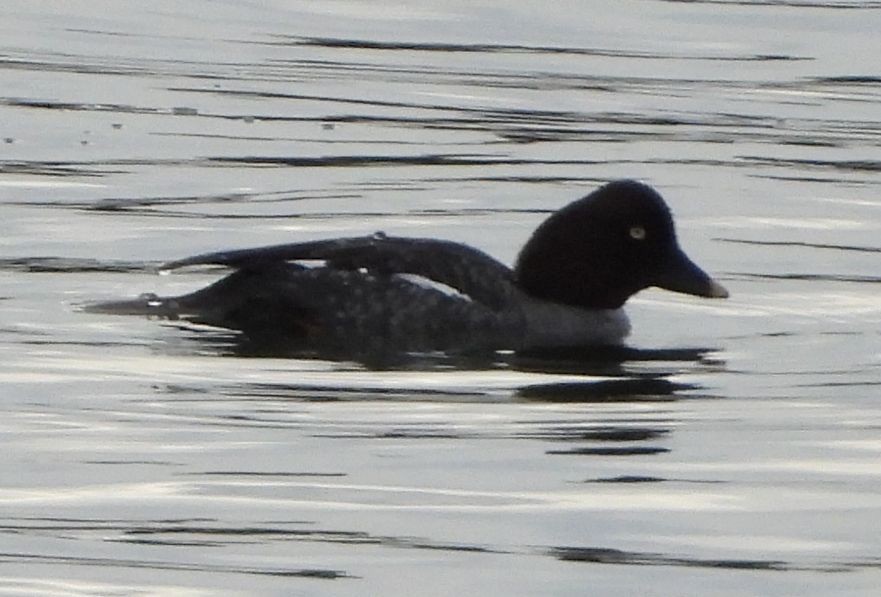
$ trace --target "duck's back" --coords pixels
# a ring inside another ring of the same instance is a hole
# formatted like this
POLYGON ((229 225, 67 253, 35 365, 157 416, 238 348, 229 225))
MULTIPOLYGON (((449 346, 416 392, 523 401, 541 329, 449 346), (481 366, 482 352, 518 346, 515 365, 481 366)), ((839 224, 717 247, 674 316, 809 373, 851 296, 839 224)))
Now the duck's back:
POLYGON ((514 343, 522 325, 516 310, 495 310, 465 295, 402 274, 376 274, 369 271, 322 267, 308 268, 288 263, 277 263, 266 267, 239 270, 210 286, 191 294, 171 299, 158 299, 156 312, 167 311, 190 321, 241 331, 249 340, 258 344, 336 352, 368 353, 374 351, 465 351, 492 348, 514 343))

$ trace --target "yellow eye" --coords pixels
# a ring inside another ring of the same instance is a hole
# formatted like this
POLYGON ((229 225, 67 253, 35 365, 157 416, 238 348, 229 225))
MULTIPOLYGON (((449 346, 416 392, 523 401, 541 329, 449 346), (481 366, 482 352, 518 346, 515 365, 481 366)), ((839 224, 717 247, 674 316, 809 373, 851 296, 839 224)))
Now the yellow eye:
POLYGON ((634 226, 630 228, 629 233, 630 237, 636 240, 643 240, 646 236, 646 232, 644 227, 640 226, 634 226))

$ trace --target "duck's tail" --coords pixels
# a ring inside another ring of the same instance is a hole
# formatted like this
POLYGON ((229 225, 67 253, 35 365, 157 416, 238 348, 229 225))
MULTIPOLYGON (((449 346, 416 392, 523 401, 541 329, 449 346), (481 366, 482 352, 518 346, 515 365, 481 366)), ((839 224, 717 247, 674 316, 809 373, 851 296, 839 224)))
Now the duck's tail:
POLYGON ((161 297, 152 293, 145 293, 134 299, 90 303, 80 306, 84 312, 117 315, 129 315, 146 316, 174 320, 179 319, 182 315, 182 306, 178 300, 179 297, 161 297))

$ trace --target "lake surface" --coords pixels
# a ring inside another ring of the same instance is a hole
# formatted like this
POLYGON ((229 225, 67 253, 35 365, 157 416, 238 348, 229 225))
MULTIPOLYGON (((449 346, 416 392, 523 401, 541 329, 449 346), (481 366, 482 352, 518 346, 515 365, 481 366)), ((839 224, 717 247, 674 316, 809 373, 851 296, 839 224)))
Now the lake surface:
POLYGON ((3 2, 0 42, 0 595, 876 595, 881 578, 881 70, 877 59, 881 2, 376 2, 197 2, 3 2), (156 277, 157 263, 208 251, 378 231, 469 242, 510 264, 533 228, 552 211, 615 178, 639 178, 657 187, 672 205, 684 249, 733 293, 728 301, 706 301, 650 289, 627 303, 634 328, 628 355, 587 355, 555 361, 510 357, 479 365, 427 360, 386 371, 353 362, 238 357, 227 335, 172 323, 83 313, 76 307, 91 300, 187 292, 217 279, 217 272, 194 270, 156 277))

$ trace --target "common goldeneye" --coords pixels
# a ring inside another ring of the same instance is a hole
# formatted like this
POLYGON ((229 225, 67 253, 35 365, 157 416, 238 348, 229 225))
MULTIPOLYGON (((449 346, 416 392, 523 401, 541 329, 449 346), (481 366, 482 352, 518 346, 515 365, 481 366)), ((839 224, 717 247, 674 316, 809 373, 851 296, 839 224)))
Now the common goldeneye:
POLYGON ((631 329, 622 307, 630 296, 649 286, 705 297, 726 298, 729 293, 690 260, 678 245, 669 208, 654 189, 637 181, 613 181, 556 212, 539 226, 520 253, 514 270, 479 250, 453 241, 376 235, 280 245, 205 254, 165 264, 163 270, 198 265, 222 265, 236 270, 210 286, 187 295, 163 298, 144 294, 136 300, 93 304, 91 311, 120 314, 145 314, 200 323, 240 331, 248 340, 297 351, 343 354, 368 354, 372 351, 456 352, 620 344, 631 329))

